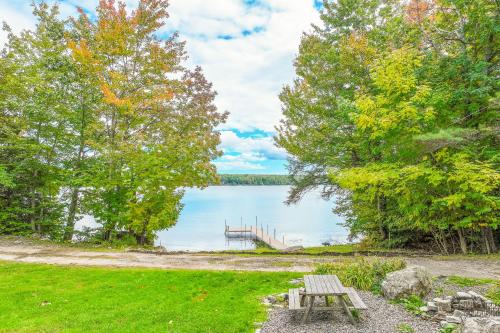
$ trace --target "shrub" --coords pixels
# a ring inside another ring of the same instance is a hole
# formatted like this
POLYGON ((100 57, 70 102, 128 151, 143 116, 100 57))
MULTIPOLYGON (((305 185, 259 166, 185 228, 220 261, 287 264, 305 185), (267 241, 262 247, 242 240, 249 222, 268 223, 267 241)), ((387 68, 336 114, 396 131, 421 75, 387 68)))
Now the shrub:
POLYGON ((408 297, 395 300, 393 302, 397 304, 402 304, 406 310, 415 314, 420 314, 423 312, 419 309, 423 306, 425 306, 425 302, 419 296, 415 295, 411 295, 408 297))
POLYGON ((413 327, 408 324, 404 323, 403 323, 398 326, 398 331, 402 333, 414 333, 415 331, 413 327))
POLYGON ((332 274, 337 275, 341 282, 346 286, 353 287, 362 290, 371 290, 376 292, 380 290, 380 284, 386 275, 387 273, 405 268, 406 264, 404 260, 399 259, 383 260, 369 260, 362 258, 344 262, 323 264, 318 265, 315 271, 316 274, 332 274))

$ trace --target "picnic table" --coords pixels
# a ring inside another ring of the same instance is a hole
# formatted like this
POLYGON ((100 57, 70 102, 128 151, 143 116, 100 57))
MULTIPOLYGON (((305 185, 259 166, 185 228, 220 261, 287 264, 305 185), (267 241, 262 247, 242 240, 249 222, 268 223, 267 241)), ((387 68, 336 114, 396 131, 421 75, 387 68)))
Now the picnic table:
POLYGON ((305 292, 300 293, 299 289, 290 289, 289 294, 289 309, 294 310, 305 309, 301 322, 305 323, 313 310, 332 310, 328 297, 333 297, 339 303, 353 325, 355 321, 350 308, 354 308, 360 310, 367 308, 357 293, 354 288, 344 287, 336 275, 304 275, 305 292), (318 297, 324 297, 325 301, 325 307, 320 306, 314 301, 318 297), (347 304, 345 297, 349 300, 350 305, 347 304))

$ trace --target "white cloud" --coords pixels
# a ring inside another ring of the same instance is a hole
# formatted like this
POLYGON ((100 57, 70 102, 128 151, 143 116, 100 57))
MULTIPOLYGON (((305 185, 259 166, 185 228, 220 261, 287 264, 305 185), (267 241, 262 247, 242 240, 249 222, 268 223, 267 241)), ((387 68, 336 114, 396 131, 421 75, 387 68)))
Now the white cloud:
POLYGON ((250 170, 254 171, 255 170, 262 170, 266 169, 266 167, 258 163, 248 162, 236 160, 234 161, 227 161, 221 160, 223 161, 215 161, 214 163, 217 168, 218 172, 221 173, 238 170, 246 170, 244 171, 250 170))
POLYGON ((311 23, 319 23, 319 14, 313 5, 313 0, 273 0, 263 1, 263 6, 246 7, 243 1, 235 0, 171 0, 171 18, 167 25, 168 29, 179 30, 182 38, 187 41, 187 47, 192 63, 202 65, 208 78, 212 81, 219 94, 216 101, 220 110, 229 110, 231 114, 224 128, 244 130, 259 129, 272 132, 281 117, 281 109, 278 95, 283 85, 290 82, 294 74, 292 63, 303 31, 309 31, 311 23), (241 35, 244 30, 252 30, 261 27, 262 31, 246 36, 241 35), (235 37, 228 40, 216 38, 223 35, 235 37))
POLYGON ((267 159, 286 159, 286 152, 282 149, 277 147, 274 143, 273 138, 268 136, 264 137, 254 137, 242 138, 232 131, 221 131, 221 143, 220 147, 226 154, 235 153, 245 154, 248 156, 257 156, 264 157, 267 159))
MULTIPOLYGON (((281 116, 281 107, 278 97, 283 85, 291 82, 294 75, 293 62, 303 32, 310 30, 311 23, 319 24, 319 14, 313 5, 315 0, 266 0, 256 1, 257 5, 247 6, 243 0, 170 0, 170 17, 161 32, 166 33, 179 30, 181 39, 186 40, 190 65, 200 65, 218 92, 216 103, 220 111, 226 110, 231 113, 227 123, 221 129, 236 129, 240 131, 251 131, 256 129, 272 133, 281 116)), ((221 147, 226 152, 236 152, 250 156, 262 156, 279 159, 285 158, 284 152, 275 147, 271 138, 240 138, 234 133, 223 130, 221 147)), ((22 29, 34 27, 35 22, 31 14, 30 4, 32 0, 0 0, 0 21, 5 20, 18 32, 22 29)), ((98 1, 61 0, 61 16, 75 15, 77 5, 93 13, 98 1)), ((232 165, 236 168, 251 168, 254 161, 227 161, 223 164, 228 167, 232 165)), ((135 8, 136 0, 125 0, 129 8, 135 8)), ((6 35, 0 31, 0 46, 6 39, 6 35)))

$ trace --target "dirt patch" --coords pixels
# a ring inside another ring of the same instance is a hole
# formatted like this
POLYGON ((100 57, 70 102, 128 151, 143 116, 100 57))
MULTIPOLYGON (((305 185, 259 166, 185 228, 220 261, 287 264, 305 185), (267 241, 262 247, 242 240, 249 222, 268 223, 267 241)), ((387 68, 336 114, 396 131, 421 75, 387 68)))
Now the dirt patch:
MULTIPOLYGON (((88 251, 78 248, 47 244, 33 244, 8 240, 0 238, 0 260, 5 260, 32 263, 40 263, 64 265, 75 265, 129 267, 148 267, 168 269, 196 269, 219 270, 273 271, 311 272, 317 264, 346 260, 342 257, 288 255, 284 256, 258 255, 245 256, 230 254, 204 254, 192 253, 161 255, 150 253, 109 251, 88 251)), ((428 257, 412 258, 405 258, 410 265, 421 265, 425 267, 435 276, 441 275, 445 276, 456 275, 468 277, 500 279, 500 264, 499 260, 473 259, 452 259, 442 260, 428 257)))

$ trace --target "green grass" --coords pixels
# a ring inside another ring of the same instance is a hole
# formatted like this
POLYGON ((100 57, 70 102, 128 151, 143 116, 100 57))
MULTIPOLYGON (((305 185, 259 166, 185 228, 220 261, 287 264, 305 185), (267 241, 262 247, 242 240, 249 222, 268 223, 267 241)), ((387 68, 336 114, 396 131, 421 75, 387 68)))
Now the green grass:
POLYGON ((458 276, 452 276, 448 277, 447 282, 461 287, 467 287, 483 285, 488 284, 496 284, 500 283, 500 281, 492 279, 488 279, 470 278, 458 276))
POLYGON ((254 332, 254 322, 266 320, 266 309, 259 303, 262 297, 268 294, 287 291, 288 281, 301 275, 293 273, 226 272, 198 271, 174 271, 151 269, 129 269, 68 267, 0 262, 0 332, 205 332, 254 332))
POLYGON ((405 268, 406 264, 404 260, 400 259, 390 259, 386 260, 365 258, 356 258, 358 259, 345 260, 341 262, 333 263, 319 264, 314 272, 317 274, 333 274, 337 275, 342 283, 346 286, 351 286, 363 290, 371 290, 377 293, 380 291, 380 284, 386 275, 387 273, 405 268))
POLYGON ((391 302, 395 304, 400 304, 408 311, 417 315, 422 313, 422 312, 419 307, 425 306, 426 303, 424 301, 420 296, 416 295, 410 295, 409 297, 392 300, 391 302))
POLYGON ((488 279, 469 278, 465 277, 457 276, 451 276, 447 278, 447 283, 453 284, 462 287, 468 287, 484 285, 491 285, 485 296, 489 299, 493 301, 496 305, 500 306, 500 280, 488 279))

